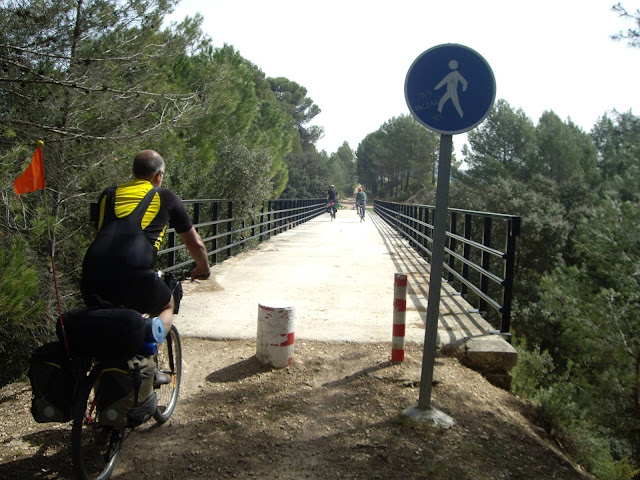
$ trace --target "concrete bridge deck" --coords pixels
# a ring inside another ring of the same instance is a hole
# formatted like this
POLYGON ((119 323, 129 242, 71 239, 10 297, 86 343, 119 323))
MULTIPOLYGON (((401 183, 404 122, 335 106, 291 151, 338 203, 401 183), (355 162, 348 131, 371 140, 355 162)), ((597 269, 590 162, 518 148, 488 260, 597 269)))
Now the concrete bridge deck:
MULTIPOLYGON (((429 273, 429 266, 406 241, 372 212, 368 210, 366 221, 361 223, 354 210, 341 209, 334 221, 326 214, 273 237, 254 250, 242 253, 214 266, 211 279, 200 284, 184 282, 185 296, 175 322, 183 335, 217 338, 255 338, 257 330, 258 306, 259 302, 288 301, 294 305, 296 322, 295 340, 371 342, 391 341, 393 315, 394 273, 408 274, 406 326, 406 341, 424 343, 429 273)), ((470 312, 473 308, 445 282, 443 282, 437 343, 441 346, 461 343, 467 339, 486 335, 492 328, 480 315, 470 312)))
MULTIPOLYGON (((371 211, 367 211, 367 220, 361 223, 354 209, 341 209, 334 221, 326 214, 273 237, 253 250, 236 255, 212 267, 212 279, 199 283, 183 282, 184 294, 179 314, 173 318, 182 335, 222 339, 256 339, 260 304, 276 306, 284 302, 292 304, 295 310, 295 341, 311 340, 333 342, 389 342, 391 351, 393 320, 394 277, 397 272, 408 276, 406 324, 406 342, 424 343, 429 280, 429 265, 401 236, 371 211)), ((458 356, 466 365, 483 373, 492 383, 506 389, 510 388, 511 377, 508 372, 517 363, 517 351, 501 337, 488 333, 493 329, 447 282, 442 283, 437 340, 438 347, 458 356)))

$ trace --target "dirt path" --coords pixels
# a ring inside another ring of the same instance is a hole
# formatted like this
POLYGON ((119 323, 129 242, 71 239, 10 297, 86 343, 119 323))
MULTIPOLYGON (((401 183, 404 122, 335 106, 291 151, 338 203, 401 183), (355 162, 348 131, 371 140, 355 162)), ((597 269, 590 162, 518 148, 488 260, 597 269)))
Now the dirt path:
MULTIPOLYGON (((135 430, 125 443, 121 462, 112 479, 128 480, 159 479, 351 479, 540 479, 576 480, 586 478, 559 453, 533 421, 536 412, 529 404, 493 386, 475 372, 465 368, 450 358, 437 358, 432 405, 453 417, 458 424, 447 431, 428 425, 412 423, 400 414, 405 408, 417 405, 422 352, 419 346, 407 345, 407 360, 401 364, 390 364, 389 344, 367 344, 296 342, 293 366, 278 370, 264 369, 255 359, 255 342, 251 340, 221 341, 186 338, 184 342, 185 369, 180 401, 172 419, 160 428, 149 423, 135 430)), ((0 389, 0 479, 72 479, 69 462, 70 425, 36 424, 29 414, 30 390, 27 383, 16 383, 0 389)))

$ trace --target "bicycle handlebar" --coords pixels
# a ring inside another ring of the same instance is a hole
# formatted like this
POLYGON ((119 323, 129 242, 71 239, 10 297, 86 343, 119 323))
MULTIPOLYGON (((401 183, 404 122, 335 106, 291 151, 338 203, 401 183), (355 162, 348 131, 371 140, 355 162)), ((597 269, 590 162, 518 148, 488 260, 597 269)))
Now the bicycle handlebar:
MULTIPOLYGON (((179 281, 183 281, 191 279, 192 270, 184 269, 179 270, 174 270, 165 272, 161 270, 157 272, 159 277, 164 279, 166 275, 172 275, 179 281)), ((198 275, 192 280, 198 283, 200 282, 197 280, 205 280, 209 278, 209 276, 202 275, 198 275)))

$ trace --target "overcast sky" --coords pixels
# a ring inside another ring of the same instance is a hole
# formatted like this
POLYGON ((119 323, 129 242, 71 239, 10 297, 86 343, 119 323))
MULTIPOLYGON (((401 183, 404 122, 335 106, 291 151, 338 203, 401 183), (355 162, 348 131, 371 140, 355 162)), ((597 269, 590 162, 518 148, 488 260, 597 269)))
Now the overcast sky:
MULTIPOLYGON (((203 27, 217 48, 230 43, 245 58, 255 64, 269 77, 285 77, 305 87, 308 95, 322 110, 313 123, 324 127, 325 135, 317 147, 332 154, 346 140, 354 151, 362 139, 393 117, 410 113, 404 97, 404 82, 410 66, 421 53, 434 46, 446 43, 457 43, 471 48, 484 57, 494 72, 498 98, 504 98, 515 109, 521 108, 535 124, 544 110, 552 110, 564 120, 569 119, 589 132, 599 117, 614 110, 640 115, 640 50, 610 39, 611 35, 634 26, 632 22, 621 19, 611 8, 616 0, 393 0, 182 0, 172 18, 183 18, 199 12, 204 16, 203 27)), ((622 4, 632 11, 640 7, 640 0, 624 0, 622 4)), ((458 153, 467 136, 454 135, 454 145, 458 153)))

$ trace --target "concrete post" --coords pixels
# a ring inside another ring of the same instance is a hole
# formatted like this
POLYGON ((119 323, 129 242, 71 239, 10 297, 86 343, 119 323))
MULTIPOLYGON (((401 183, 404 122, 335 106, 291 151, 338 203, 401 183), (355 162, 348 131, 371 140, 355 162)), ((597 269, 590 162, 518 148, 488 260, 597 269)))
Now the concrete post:
POLYGON ((391 358, 392 362, 403 362, 405 357, 405 342, 406 320, 406 302, 407 286, 408 282, 406 274, 396 273, 394 277, 394 298, 392 346, 392 351, 391 358))

